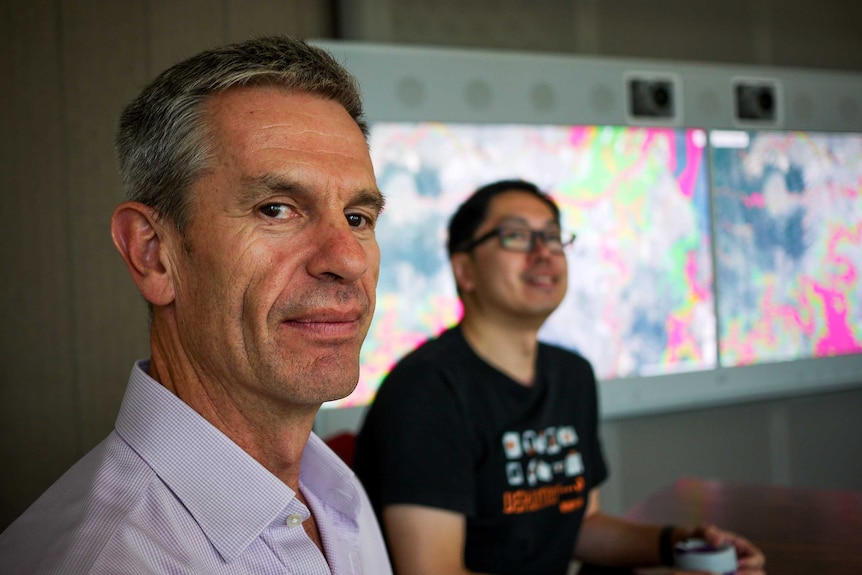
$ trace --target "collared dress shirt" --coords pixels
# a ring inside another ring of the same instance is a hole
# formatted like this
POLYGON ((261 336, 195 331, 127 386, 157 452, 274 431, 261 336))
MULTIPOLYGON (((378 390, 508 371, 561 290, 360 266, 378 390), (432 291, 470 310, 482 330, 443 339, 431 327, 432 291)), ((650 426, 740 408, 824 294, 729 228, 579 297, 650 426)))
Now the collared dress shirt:
POLYGON ((322 539, 325 557, 301 526, 311 511, 296 497, 296 493, 181 400, 146 374, 147 361, 135 363, 113 432, 66 473, 0 536, 0 571, 6 575, 65 574, 187 574, 220 575, 300 574, 305 575, 388 574, 392 573, 382 536, 366 494, 351 470, 313 433, 307 442, 301 467, 300 487, 312 511, 322 539))

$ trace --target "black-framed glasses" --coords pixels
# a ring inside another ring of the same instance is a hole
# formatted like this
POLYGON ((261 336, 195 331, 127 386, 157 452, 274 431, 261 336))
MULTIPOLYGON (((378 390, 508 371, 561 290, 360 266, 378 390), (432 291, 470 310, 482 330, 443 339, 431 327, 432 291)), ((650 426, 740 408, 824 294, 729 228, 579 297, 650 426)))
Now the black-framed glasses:
POLYGON ((560 230, 534 230, 524 226, 503 225, 465 243, 458 251, 469 252, 482 243, 494 237, 498 237, 502 248, 509 251, 528 253, 534 249, 538 240, 553 254, 562 254, 566 247, 570 246, 576 238, 576 234, 572 233, 564 236, 560 230))

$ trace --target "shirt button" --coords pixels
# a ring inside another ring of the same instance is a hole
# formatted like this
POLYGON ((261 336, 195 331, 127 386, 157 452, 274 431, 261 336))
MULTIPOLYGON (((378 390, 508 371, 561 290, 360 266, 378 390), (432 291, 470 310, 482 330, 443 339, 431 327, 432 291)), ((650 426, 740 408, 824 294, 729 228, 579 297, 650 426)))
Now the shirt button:
POLYGON ((286 521, 286 525, 290 527, 294 527, 299 526, 302 522, 302 518, 300 514, 292 514, 287 517, 286 521))

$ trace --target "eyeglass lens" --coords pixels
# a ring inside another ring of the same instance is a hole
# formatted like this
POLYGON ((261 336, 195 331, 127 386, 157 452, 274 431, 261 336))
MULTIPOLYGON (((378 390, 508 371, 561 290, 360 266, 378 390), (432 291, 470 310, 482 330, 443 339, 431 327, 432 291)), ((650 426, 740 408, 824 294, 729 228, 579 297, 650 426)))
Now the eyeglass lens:
POLYGON ((502 248, 510 250, 528 252, 534 249, 537 240, 541 239, 542 243, 550 251, 556 253, 561 253, 568 242, 564 242, 562 234, 559 230, 534 230, 524 227, 500 227, 498 232, 502 248))

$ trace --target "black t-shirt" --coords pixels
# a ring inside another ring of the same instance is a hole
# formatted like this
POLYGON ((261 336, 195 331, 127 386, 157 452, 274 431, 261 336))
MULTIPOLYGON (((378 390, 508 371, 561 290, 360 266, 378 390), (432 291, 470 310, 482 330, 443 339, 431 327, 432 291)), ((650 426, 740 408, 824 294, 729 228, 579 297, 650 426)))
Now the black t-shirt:
POLYGON ((607 471, 599 442, 596 388, 592 367, 583 357, 560 348, 540 343, 535 384, 526 388, 478 358, 456 327, 431 340, 401 360, 382 384, 358 435, 355 468, 379 516, 383 506, 400 503, 418 504, 459 512, 466 516, 465 566, 474 571, 504 574, 565 574, 573 551, 590 490, 606 479, 607 471))

